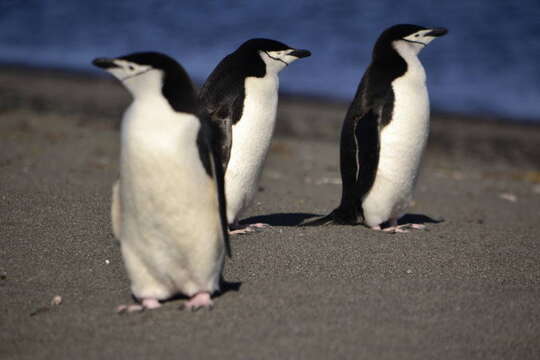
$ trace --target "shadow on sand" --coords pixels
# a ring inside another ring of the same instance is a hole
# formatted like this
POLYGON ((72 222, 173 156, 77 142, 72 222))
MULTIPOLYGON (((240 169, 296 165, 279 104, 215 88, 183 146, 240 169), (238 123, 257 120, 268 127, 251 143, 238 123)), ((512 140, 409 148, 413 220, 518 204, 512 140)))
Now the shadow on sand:
MULTIPOLYGON (((271 226, 289 226, 289 227, 301 225, 305 220, 323 215, 318 214, 307 213, 276 213, 272 214, 256 216, 244 219, 240 222, 241 224, 260 223, 265 223, 271 226)), ((443 218, 433 218, 426 215, 409 213, 400 218, 398 222, 400 225, 412 223, 417 224, 437 224, 445 221, 443 218)), ((389 224, 385 223, 383 227, 387 226, 389 224)))
POLYGON ((433 218, 426 215, 420 214, 406 214, 399 219, 398 224, 427 224, 432 223, 436 224, 446 221, 442 218, 433 218))
POLYGON ((273 226, 297 226, 305 220, 309 218, 315 217, 321 215, 309 213, 276 213, 272 214, 256 216, 244 219, 239 224, 263 223, 273 226))

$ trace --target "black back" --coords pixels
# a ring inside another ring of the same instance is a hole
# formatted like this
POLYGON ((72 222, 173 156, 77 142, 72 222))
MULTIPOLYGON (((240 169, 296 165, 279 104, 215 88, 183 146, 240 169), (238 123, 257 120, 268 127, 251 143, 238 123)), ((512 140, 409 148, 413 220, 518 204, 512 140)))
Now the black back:
POLYGON ((226 170, 229 158, 232 141, 232 125, 238 122, 242 117, 245 94, 245 78, 250 77, 256 77, 263 78, 266 74, 266 66, 260 55, 260 51, 276 51, 290 49, 290 47, 280 42, 268 39, 251 39, 242 44, 237 50, 227 56, 221 61, 210 75, 201 89, 199 98, 203 106, 208 113, 215 135, 213 145, 220 156, 223 169, 226 170))
POLYGON ((242 44, 237 50, 227 56, 221 61, 210 75, 203 86, 200 93, 200 98, 209 113, 212 114, 219 112, 220 118, 227 116, 231 117, 234 125, 241 118, 245 91, 244 82, 247 77, 256 77, 263 78, 266 74, 266 66, 259 53, 261 51, 274 51, 290 49, 290 47, 280 42, 268 39, 251 39, 242 44))

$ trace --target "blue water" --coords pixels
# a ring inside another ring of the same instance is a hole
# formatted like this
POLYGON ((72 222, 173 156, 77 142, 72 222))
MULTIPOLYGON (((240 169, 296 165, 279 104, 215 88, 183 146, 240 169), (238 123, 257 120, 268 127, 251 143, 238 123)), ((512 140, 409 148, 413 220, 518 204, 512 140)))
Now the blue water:
POLYGON ((516 120, 540 121, 540 0, 506 1, 407 0, 337 1, 295 0, 279 1, 134 1, 120 0, 98 1, 76 0, 0 0, 0 62, 14 62, 32 65, 62 67, 93 71, 89 63, 96 56, 117 56, 140 50, 157 50, 170 54, 179 60, 195 80, 203 81, 221 58, 251 37, 267 37, 282 41, 294 47, 311 49, 313 56, 299 61, 283 71, 280 77, 282 91, 350 100, 370 59, 372 46, 382 29, 397 23, 413 23, 425 26, 443 26, 449 29, 449 35, 432 42, 420 55, 427 72, 433 109, 474 114, 490 114, 516 120))

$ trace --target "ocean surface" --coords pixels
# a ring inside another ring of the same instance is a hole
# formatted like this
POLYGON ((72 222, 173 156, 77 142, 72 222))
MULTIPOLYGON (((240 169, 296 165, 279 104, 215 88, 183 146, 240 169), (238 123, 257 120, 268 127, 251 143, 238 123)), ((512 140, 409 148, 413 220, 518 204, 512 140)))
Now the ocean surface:
POLYGON ((337 1, 299 0, 279 1, 135 1, 120 0, 108 1, 67 0, 0 0, 0 63, 19 63, 28 65, 62 67, 76 70, 95 71, 89 63, 97 56, 118 56, 137 51, 152 50, 165 52, 180 61, 195 81, 202 82, 221 59, 251 37, 265 37, 279 40, 293 47, 312 50, 313 56, 296 62, 281 73, 281 92, 322 96, 346 100, 352 99, 358 83, 370 60, 372 47, 381 30, 398 23, 411 23, 429 27, 447 27, 449 34, 432 42, 420 55, 428 76, 432 108, 443 111, 503 117, 509 120, 540 122, 540 0, 506 1, 460 1, 450 0, 428 1, 417 0, 337 1))

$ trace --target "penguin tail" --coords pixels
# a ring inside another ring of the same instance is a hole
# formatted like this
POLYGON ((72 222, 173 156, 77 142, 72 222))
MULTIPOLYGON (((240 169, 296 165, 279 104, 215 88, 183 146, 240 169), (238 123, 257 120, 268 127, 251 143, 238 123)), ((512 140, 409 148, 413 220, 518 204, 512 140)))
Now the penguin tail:
POLYGON ((307 221, 299 225, 299 226, 303 227, 312 226, 323 226, 335 224, 333 219, 332 212, 331 214, 317 218, 313 220, 307 221))
POLYGON ((307 221, 298 226, 304 227, 311 226, 317 226, 340 225, 355 225, 358 223, 356 219, 351 218, 342 216, 340 209, 338 208, 333 211, 327 215, 313 220, 307 221))

